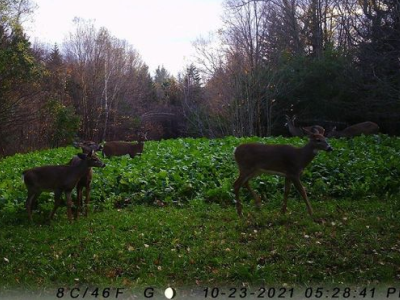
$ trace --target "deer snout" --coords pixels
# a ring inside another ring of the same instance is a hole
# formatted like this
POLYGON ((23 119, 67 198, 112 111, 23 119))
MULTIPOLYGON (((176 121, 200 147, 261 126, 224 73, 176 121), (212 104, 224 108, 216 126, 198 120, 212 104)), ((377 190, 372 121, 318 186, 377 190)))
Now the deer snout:
POLYGON ((328 152, 334 151, 333 150, 333 149, 329 144, 326 150, 328 152))

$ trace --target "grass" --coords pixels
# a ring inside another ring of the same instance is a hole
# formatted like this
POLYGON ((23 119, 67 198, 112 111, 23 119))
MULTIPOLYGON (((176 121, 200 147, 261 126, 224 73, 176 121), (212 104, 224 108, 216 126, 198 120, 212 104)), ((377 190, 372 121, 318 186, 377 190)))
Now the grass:
POLYGON ((65 208, 59 210, 54 221, 50 224, 45 221, 48 211, 44 215, 34 214, 35 224, 29 223, 24 212, 1 216, 0 246, 0 291, 22 288, 29 290, 41 287, 53 288, 63 286, 72 287, 78 285, 125 287, 132 288, 151 286, 197 286, 259 284, 267 285, 276 284, 300 285, 321 283, 330 284, 388 284, 400 281, 400 221, 397 214, 400 208, 400 199, 352 199, 313 201, 315 216, 311 217, 307 215, 304 203, 298 197, 289 201, 289 211, 285 216, 279 213, 280 200, 273 200, 263 205, 261 211, 256 211, 252 204, 244 204, 244 218, 238 218, 234 205, 224 207, 199 201, 180 207, 171 205, 163 207, 137 205, 122 209, 108 210, 91 213, 88 218, 82 218, 70 225, 67 220, 65 208))

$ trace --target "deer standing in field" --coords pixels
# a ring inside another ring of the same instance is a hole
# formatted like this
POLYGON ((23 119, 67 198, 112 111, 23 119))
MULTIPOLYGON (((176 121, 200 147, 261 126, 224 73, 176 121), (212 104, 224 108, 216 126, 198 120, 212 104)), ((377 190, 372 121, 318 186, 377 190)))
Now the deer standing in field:
POLYGON ((53 191, 54 193, 55 202, 54 207, 50 214, 50 220, 52 219, 58 207, 60 206, 62 193, 65 193, 67 205, 67 213, 69 221, 72 222, 72 214, 71 210, 72 206, 72 202, 71 195, 72 191, 79 181, 87 172, 90 167, 105 167, 105 165, 95 154, 93 150, 88 154, 79 153, 78 155, 80 162, 75 165, 54 165, 38 167, 26 170, 23 173, 23 179, 28 191, 28 196, 26 202, 26 207, 30 221, 32 221, 32 206, 37 200, 40 195, 43 191, 53 191))
POLYGON ((234 153, 235 159, 238 165, 240 174, 234 185, 234 190, 236 202, 237 215, 242 216, 242 205, 240 201, 239 194, 240 188, 244 185, 252 195, 258 208, 261 206, 261 199, 251 188, 249 184, 249 180, 263 173, 278 175, 285 177, 285 186, 283 204, 281 211, 285 214, 287 206, 287 200, 292 182, 299 192, 306 204, 309 215, 312 215, 313 211, 308 199, 300 178, 305 168, 315 157, 319 150, 329 151, 333 150, 322 134, 309 132, 309 141, 305 146, 298 148, 288 145, 267 145, 259 143, 253 143, 243 144, 237 147, 234 153))
MULTIPOLYGON (((82 211, 83 201, 83 188, 85 188, 85 205, 83 211, 84 216, 87 217, 88 213, 88 206, 90 201, 91 183, 93 175, 92 168, 88 168, 86 173, 81 177, 76 186, 77 194, 77 202, 75 206, 75 211, 74 215, 75 219, 77 219, 80 211, 82 211)), ((77 148, 81 148, 84 154, 88 154, 92 151, 99 151, 103 149, 102 145, 96 143, 91 141, 84 141, 82 142, 75 142, 74 145, 77 148)), ((74 166, 79 164, 81 160, 79 156, 75 156, 69 161, 68 165, 74 166)))
POLYGON ((332 131, 328 133, 328 137, 344 137, 349 138, 361 135, 362 134, 366 135, 370 135, 379 133, 379 127, 376 123, 368 121, 364 122, 352 125, 346 128, 342 131, 336 131, 336 127, 337 126, 333 127, 332 131))
POLYGON ((138 142, 137 144, 133 144, 129 142, 116 141, 106 142, 103 149, 103 157, 122 156, 128 154, 132 158, 133 158, 137 155, 143 153, 144 143, 147 139, 147 134, 139 134, 138 138, 138 142))
POLYGON ((308 134, 307 132, 318 133, 324 136, 325 130, 322 126, 316 125, 305 127, 299 127, 295 126, 294 122, 296 118, 295 114, 291 119, 288 115, 284 115, 287 121, 285 125, 286 126, 287 126, 292 136, 302 137, 308 134))

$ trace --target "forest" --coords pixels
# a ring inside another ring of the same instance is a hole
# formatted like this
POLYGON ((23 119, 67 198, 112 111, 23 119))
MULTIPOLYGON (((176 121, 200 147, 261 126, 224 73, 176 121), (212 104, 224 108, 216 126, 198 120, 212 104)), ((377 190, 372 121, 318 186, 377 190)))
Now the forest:
POLYGON ((285 115, 296 116, 298 125, 318 124, 328 129, 336 126, 340 129, 352 124, 368 120, 377 123, 383 133, 397 136, 400 131, 400 0, 228 0, 224 2, 223 27, 192 42, 197 54, 192 63, 184 67, 182 72, 173 77, 162 65, 152 74, 136 49, 116 34, 87 20, 75 18, 73 29, 63 43, 50 46, 30 41, 24 29, 24 20, 35 12, 35 4, 29 0, 0 0, 0 158, 20 152, 70 145, 76 138, 98 142, 113 140, 135 140, 139 132, 147 132, 148 139, 155 140, 183 137, 195 137, 254 136, 289 135, 285 124, 285 115))

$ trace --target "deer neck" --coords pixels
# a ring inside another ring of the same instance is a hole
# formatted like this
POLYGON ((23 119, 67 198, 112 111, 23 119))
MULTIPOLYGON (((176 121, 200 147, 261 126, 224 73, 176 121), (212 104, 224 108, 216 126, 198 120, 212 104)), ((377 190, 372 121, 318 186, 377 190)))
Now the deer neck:
POLYGON ((295 131, 297 131, 295 126, 293 122, 292 121, 288 121, 288 125, 289 131, 293 134, 291 135, 295 135, 297 132, 295 131))
POLYGON ((304 147, 300 148, 302 160, 303 169, 304 168, 311 163, 310 162, 317 156, 318 150, 314 148, 311 142, 308 142, 304 147))
POLYGON ((291 121, 289 122, 288 123, 290 133, 294 136, 303 136, 303 130, 299 127, 297 127, 293 124, 295 123, 291 121))
POLYGON ((79 175, 84 175, 89 168, 88 163, 86 160, 81 160, 78 164, 70 167, 70 173, 76 175, 81 176, 79 175))

